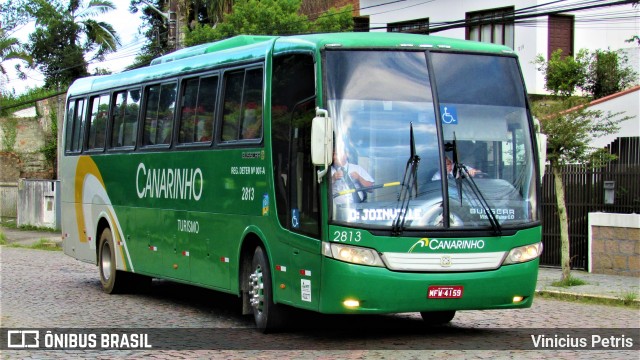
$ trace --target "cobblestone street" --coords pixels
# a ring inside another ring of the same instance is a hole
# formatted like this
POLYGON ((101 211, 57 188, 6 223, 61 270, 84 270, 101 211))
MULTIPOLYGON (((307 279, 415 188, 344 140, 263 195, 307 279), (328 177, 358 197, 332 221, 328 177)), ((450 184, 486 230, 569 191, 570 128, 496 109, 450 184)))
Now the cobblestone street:
POLYGON ((109 295, 101 292, 97 267, 68 258, 63 253, 3 247, 0 251, 0 279, 2 328, 97 328, 130 328, 149 329, 168 328, 201 329, 199 336, 216 336, 220 350, 118 350, 94 351, 65 350, 3 351, 2 358, 108 358, 129 356, 151 358, 300 358, 345 359, 376 358, 413 359, 434 356, 482 358, 552 356, 556 358, 628 358, 637 356, 637 350, 617 350, 613 352, 596 350, 524 351, 505 343, 499 332, 524 329, 522 336, 530 344, 530 333, 553 333, 553 328, 633 328, 636 334, 640 325, 640 313, 637 309, 540 299, 535 299, 532 309, 485 311, 460 311, 448 327, 425 331, 420 314, 363 317, 302 314, 304 329, 268 335, 261 335, 253 329, 253 317, 241 315, 239 299, 235 296, 166 281, 155 281, 149 290, 135 294, 109 295), (478 343, 477 350, 464 341, 469 339, 478 343))

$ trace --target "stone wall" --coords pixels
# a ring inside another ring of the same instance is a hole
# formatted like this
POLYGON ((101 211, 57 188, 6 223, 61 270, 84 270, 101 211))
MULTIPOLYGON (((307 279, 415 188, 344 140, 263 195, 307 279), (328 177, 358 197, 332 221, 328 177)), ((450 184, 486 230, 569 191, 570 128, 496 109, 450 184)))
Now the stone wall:
POLYGON ((640 214, 633 214, 589 213, 589 251, 590 255, 589 266, 589 271, 595 273, 640 277, 640 214))
MULTIPOLYGON (((11 117, 0 117, 0 181, 17 183, 19 178, 36 179, 56 179, 56 172, 52 164, 47 161, 41 150, 46 145, 46 138, 51 134, 52 122, 52 112, 55 112, 58 125, 62 124, 64 101, 64 95, 38 101, 32 111, 22 111, 11 117), (20 117, 20 114, 27 114, 26 117, 20 117)), ((62 126, 58 126, 59 133, 62 126)))

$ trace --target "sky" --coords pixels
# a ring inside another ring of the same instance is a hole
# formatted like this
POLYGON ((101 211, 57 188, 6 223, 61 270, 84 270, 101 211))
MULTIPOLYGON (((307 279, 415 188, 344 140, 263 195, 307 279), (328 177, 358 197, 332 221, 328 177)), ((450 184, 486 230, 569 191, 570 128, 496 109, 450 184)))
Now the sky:
MULTIPOLYGON (((107 13, 96 19, 110 23, 114 28, 120 37, 121 44, 115 53, 107 55, 104 62, 94 62, 89 65, 89 72, 92 73, 96 67, 109 70, 114 73, 123 71, 125 67, 132 63, 141 46, 145 43, 146 39, 139 31, 143 23, 140 17, 142 13, 132 14, 128 11, 130 0, 112 0, 117 9, 107 13)), ((28 80, 20 80, 17 76, 14 67, 15 62, 7 62, 9 66, 5 66, 8 72, 8 82, 3 82, 4 89, 10 91, 14 90, 17 95, 24 93, 29 88, 35 88, 43 85, 44 76, 37 71, 27 71, 28 80)), ((26 42, 30 33, 34 30, 34 24, 30 23, 22 27, 10 36, 26 42)), ((24 69, 24 62, 22 66, 24 69)))

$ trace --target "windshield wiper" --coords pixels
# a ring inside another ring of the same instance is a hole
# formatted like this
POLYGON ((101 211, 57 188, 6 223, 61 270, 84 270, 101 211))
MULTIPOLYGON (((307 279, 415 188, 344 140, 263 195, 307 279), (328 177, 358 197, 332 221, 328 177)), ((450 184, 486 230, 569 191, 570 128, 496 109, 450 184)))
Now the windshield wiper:
POLYGON ((482 207, 496 235, 502 235, 501 227, 497 218, 491 210, 490 206, 482 194, 476 183, 473 179, 466 166, 458 161, 458 157, 456 143, 455 132, 453 142, 454 143, 445 145, 445 150, 453 152, 453 173, 457 186, 461 204, 462 206, 462 181, 467 179, 467 183, 476 198, 482 207))
POLYGON ((417 170, 420 157, 416 154, 415 141, 412 123, 410 123, 410 156, 406 165, 402 183, 402 187, 398 199, 400 206, 400 210, 393 222, 392 227, 392 236, 400 236, 404 230, 405 221, 408 208, 411 197, 412 190, 415 190, 416 197, 418 193, 417 184, 417 170))

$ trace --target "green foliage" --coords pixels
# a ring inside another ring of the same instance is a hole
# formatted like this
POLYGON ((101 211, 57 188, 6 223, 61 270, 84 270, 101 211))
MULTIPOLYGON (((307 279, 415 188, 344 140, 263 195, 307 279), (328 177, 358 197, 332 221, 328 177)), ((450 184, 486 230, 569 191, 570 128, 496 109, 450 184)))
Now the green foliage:
POLYGON ((353 8, 351 4, 338 9, 334 8, 329 9, 326 13, 322 15, 314 22, 312 27, 315 32, 343 32, 352 31, 354 26, 353 17, 353 8))
POLYGON ((551 58, 547 62, 541 54, 535 58, 534 63, 537 67, 545 76, 545 88, 553 94, 565 97, 571 96, 578 88, 582 88, 587 80, 587 74, 589 54, 586 50, 580 50, 575 58, 569 56, 563 57, 561 48, 552 53, 551 58))
POLYGON ((571 276, 563 280, 553 282, 551 285, 557 287, 564 287, 579 286, 588 284, 587 282, 581 279, 571 276))
POLYGON ((21 60, 25 62, 29 65, 31 65, 33 61, 32 57, 28 53, 22 49, 22 47, 17 39, 13 38, 7 36, 5 31, 0 27, 0 74, 7 75, 7 70, 3 64, 7 60, 21 60))
POLYGON ((594 149, 588 146, 591 139, 614 133, 619 129, 619 123, 629 118, 623 117, 621 113, 605 113, 601 111, 591 110, 586 107, 588 99, 568 97, 551 101, 537 102, 532 107, 532 111, 536 117, 540 119, 542 133, 547 134, 547 159, 553 164, 588 163, 595 167, 600 167, 615 157, 601 149, 594 149))
POLYGON ((168 41, 169 30, 166 21, 158 12, 153 10, 147 3, 151 4, 161 10, 167 1, 163 0, 131 0, 129 10, 133 13, 142 12, 141 17, 145 26, 144 35, 148 41, 141 49, 134 61, 132 65, 128 66, 127 69, 133 69, 149 65, 152 60, 171 51, 168 41))
POLYGON ((560 49, 553 53, 547 62, 542 55, 538 55, 534 61, 536 68, 545 75, 545 88, 555 95, 566 97, 572 96, 578 89, 587 92, 595 99, 610 95, 623 90, 637 83, 637 74, 627 64, 628 62, 626 56, 621 56, 616 52, 608 50, 597 50, 590 54, 586 49, 580 50, 575 58, 569 56, 563 57, 560 49))
MULTIPOLYGON (((45 144, 40 150, 43 154, 47 162, 55 172, 57 165, 57 153, 58 145, 57 141, 58 125, 57 113, 55 104, 51 104, 50 114, 51 118, 51 129, 50 133, 46 135, 45 140, 45 144)), ((55 175, 54 178, 58 178, 55 175)))
POLYGON ((10 152, 14 151, 15 144, 17 136, 17 119, 12 117, 6 119, 0 123, 0 125, 2 128, 3 135, 1 140, 3 145, 4 151, 10 152))
POLYGON ((39 69, 45 76, 45 88, 60 88, 71 83, 75 79, 88 75, 86 62, 84 56, 88 54, 95 54, 94 58, 102 59, 104 55, 115 50, 120 41, 111 24, 94 19, 116 8, 109 0, 89 0, 85 7, 82 0, 63 1, 55 0, 32 0, 25 9, 31 19, 36 20, 36 29, 29 37, 29 43, 27 47, 39 69))
POLYGON ((324 15, 320 17, 314 22, 310 22, 306 16, 298 14, 302 0, 237 0, 233 6, 233 11, 225 16, 223 21, 212 27, 207 25, 197 24, 186 36, 184 45, 191 46, 223 39, 242 34, 253 35, 281 35, 307 33, 316 31, 321 32, 349 31, 353 29, 352 9, 350 5, 339 10, 331 9, 324 15))
POLYGON ((50 97, 58 93, 56 90, 48 89, 41 87, 39 88, 29 88, 20 95, 16 95, 9 92, 2 92, 0 96, 2 100, 0 111, 0 116, 9 116, 9 114, 22 109, 32 107, 35 100, 50 97), (24 105, 17 105, 22 104, 24 105))
POLYGON ((48 26, 37 28, 29 37, 30 44, 27 47, 36 62, 36 67, 45 75, 45 82, 44 87, 52 89, 65 87, 71 84, 75 79, 89 75, 87 71, 87 63, 84 58, 84 54, 83 50, 75 40, 77 36, 78 31, 73 23, 66 21, 58 21, 50 20, 48 26))
POLYGON ((594 99, 601 98, 616 93, 625 89, 637 82, 637 74, 627 65, 628 61, 626 56, 620 56, 617 52, 608 50, 597 50, 591 55, 591 59, 588 69, 588 74, 584 89, 592 95, 594 99))

